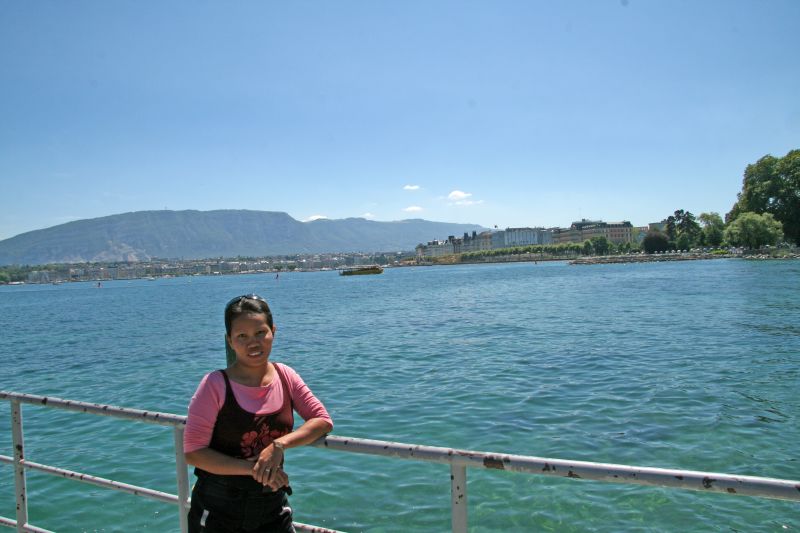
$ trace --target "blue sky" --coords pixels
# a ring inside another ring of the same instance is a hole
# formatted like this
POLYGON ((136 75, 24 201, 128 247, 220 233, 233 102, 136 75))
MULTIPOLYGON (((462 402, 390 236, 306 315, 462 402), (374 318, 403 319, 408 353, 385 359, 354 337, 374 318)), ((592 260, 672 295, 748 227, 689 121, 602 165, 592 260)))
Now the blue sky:
POLYGON ((383 221, 417 218, 495 226, 565 226, 580 218, 631 220, 636 226, 659 220, 676 210, 727 212, 735 201, 745 166, 766 154, 781 156, 800 145, 800 1, 712 0, 458 1, 212 2, 202 1, 138 2, 2 2, 0 16, 0 239, 77 219, 151 209, 246 209, 288 212, 295 219, 365 217, 383 221))

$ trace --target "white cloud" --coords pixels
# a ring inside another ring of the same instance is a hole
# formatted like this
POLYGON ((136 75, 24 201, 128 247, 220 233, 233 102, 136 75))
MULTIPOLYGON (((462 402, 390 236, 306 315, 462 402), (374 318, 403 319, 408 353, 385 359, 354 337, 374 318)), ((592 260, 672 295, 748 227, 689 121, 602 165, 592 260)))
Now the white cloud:
POLYGON ((473 195, 471 193, 467 193, 459 190, 454 190, 448 194, 448 199, 458 201, 459 201, 463 200, 473 195))
POLYGON ((472 200, 468 199, 472 196, 472 193, 468 193, 463 191, 457 190, 453 190, 446 198, 452 201, 446 205, 453 206, 470 206, 482 204, 484 200, 472 200))
POLYGON ((369 212, 368 212, 361 214, 361 218, 370 219, 375 218, 375 215, 369 212))
POLYGON ((421 189, 419 185, 406 185, 402 188, 405 190, 413 191, 421 189))
POLYGON ((403 209, 403 211, 408 212, 419 212, 423 210, 423 208, 419 206, 410 206, 408 207, 403 209))
POLYGON ((328 219, 328 217, 324 215, 313 215, 303 220, 303 222, 308 222, 323 219, 328 219))

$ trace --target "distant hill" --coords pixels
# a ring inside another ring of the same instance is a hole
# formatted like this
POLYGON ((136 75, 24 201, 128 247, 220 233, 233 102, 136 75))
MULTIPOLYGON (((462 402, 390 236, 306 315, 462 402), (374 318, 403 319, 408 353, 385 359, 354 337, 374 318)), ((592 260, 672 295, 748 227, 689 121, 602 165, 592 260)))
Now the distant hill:
POLYGON ((415 219, 390 222, 380 222, 359 218, 333 220, 323 219, 307 222, 297 221, 286 213, 242 210, 186 211, 159 210, 134 212, 71 222, 48 228, 24 233, 0 242, 0 265, 82 262, 145 261, 155 257, 192 259, 220 257, 285 255, 300 253, 400 251, 413 250, 418 243, 485 229, 478 225, 445 223, 415 219))

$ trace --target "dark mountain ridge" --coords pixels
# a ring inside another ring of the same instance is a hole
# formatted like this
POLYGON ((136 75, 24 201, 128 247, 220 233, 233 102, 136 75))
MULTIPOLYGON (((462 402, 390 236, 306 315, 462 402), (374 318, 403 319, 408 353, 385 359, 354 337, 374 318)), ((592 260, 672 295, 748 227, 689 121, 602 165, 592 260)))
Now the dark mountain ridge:
POLYGON ((413 250, 418 243, 486 229, 478 225, 437 222, 415 219, 387 222, 378 222, 361 218, 323 219, 302 223, 283 212, 253 211, 249 210, 177 211, 161 210, 132 212, 70 222, 44 229, 24 233, 0 242, 0 265, 125 261, 146 261, 155 257, 193 259, 220 257, 283 255, 302 253, 400 251, 413 250))

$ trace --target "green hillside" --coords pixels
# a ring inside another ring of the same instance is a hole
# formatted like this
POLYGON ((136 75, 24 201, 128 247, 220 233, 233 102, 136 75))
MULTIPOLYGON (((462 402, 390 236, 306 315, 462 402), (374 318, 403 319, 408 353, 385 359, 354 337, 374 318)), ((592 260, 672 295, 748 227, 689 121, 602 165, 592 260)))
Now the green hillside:
POLYGON ((419 219, 390 222, 379 222, 356 218, 300 222, 285 213, 242 210, 188 211, 163 211, 134 212, 71 222, 49 228, 24 233, 0 242, 0 264, 32 264, 109 261, 139 261, 154 258, 195 258, 278 255, 301 253, 394 251, 411 250, 421 242, 485 229, 477 225, 434 222, 419 219))

